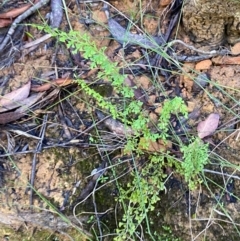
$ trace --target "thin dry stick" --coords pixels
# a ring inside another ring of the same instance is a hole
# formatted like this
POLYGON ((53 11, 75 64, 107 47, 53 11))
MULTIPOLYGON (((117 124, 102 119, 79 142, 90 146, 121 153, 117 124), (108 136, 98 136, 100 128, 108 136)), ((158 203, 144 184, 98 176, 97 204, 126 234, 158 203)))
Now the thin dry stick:
POLYGON ((11 26, 8 31, 7 35, 6 36, 0 45, 0 50, 1 50, 6 46, 8 42, 11 38, 16 29, 18 24, 22 21, 28 17, 33 13, 39 9, 43 6, 47 4, 50 0, 41 0, 41 1, 34 5, 26 11, 21 15, 16 18, 13 22, 11 26))
POLYGON ((216 171, 205 169, 202 170, 205 172, 215 174, 224 176, 232 178, 239 180, 240 180, 240 177, 235 175, 231 175, 229 174, 216 171))
POLYGON ((35 153, 34 154, 32 165, 31 175, 30 184, 31 189, 30 190, 30 195, 29 199, 30 205, 31 207, 33 203, 33 191, 34 183, 37 161, 37 154, 41 151, 44 137, 45 133, 48 115, 45 115, 43 121, 43 122, 40 133, 39 137, 41 138, 38 143, 36 149, 35 153))
POLYGON ((39 38, 24 45, 21 49, 23 49, 30 48, 43 42, 47 40, 53 36, 51 34, 47 34, 39 38))
MULTIPOLYGON (((229 54, 231 54, 232 53, 228 50, 219 50, 221 51, 214 50, 210 51, 206 51, 199 49, 198 49, 191 45, 187 44, 181 40, 174 40, 170 42, 169 42, 166 47, 165 51, 169 48, 176 44, 180 44, 191 50, 204 55, 206 56, 191 56, 189 57, 195 58, 200 57, 202 58, 207 56, 209 58, 216 56, 221 56, 229 54)), ((179 56, 174 55, 175 58, 179 58, 179 56)))
POLYGON ((101 174, 97 180, 94 188, 92 192, 92 196, 94 209, 94 213, 96 217, 98 229, 99 231, 99 235, 100 241, 104 240, 102 238, 103 235, 101 226, 99 217, 97 209, 97 206, 95 198, 95 191, 97 187, 99 179, 103 174, 102 172, 101 174))

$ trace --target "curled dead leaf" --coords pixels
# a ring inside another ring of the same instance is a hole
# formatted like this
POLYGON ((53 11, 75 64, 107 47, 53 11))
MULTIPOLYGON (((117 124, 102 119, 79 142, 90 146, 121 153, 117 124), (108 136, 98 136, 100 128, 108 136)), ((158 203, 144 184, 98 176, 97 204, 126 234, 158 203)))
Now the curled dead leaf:
POLYGON ((198 134, 199 138, 203 139, 205 137, 210 135, 214 133, 214 132, 217 128, 219 123, 219 118, 220 118, 219 114, 215 113, 211 113, 206 119, 206 120, 200 122, 197 127, 198 134))
POLYGON ((51 87, 56 86, 63 87, 61 86, 66 86, 72 83, 73 81, 72 79, 64 78, 61 78, 54 80, 48 83, 44 84, 40 86, 32 86, 31 89, 32 91, 37 92, 42 92, 50 89, 51 87))

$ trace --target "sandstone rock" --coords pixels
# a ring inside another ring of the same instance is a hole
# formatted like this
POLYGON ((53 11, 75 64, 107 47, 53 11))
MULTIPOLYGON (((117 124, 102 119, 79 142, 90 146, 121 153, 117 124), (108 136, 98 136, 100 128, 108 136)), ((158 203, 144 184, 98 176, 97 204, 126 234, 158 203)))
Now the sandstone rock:
POLYGON ((210 60, 204 60, 199 62, 198 62, 195 67, 196 70, 206 70, 210 68, 212 64, 212 61, 210 60))
POLYGON ((163 7, 167 6, 168 5, 173 1, 171 0, 160 0, 160 6, 163 7))
POLYGON ((192 41, 196 43, 200 43, 203 45, 212 45, 213 48, 217 47, 222 44, 226 41, 229 43, 233 43, 240 39, 240 1, 224 0, 186 0, 183 9, 183 16, 182 20, 184 28, 189 35, 192 41))

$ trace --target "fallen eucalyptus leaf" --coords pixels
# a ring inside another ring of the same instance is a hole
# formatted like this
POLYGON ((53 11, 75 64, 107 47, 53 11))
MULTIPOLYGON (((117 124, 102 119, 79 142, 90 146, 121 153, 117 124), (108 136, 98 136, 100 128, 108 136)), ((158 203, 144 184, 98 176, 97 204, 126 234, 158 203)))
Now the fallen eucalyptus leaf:
POLYGON ((30 96, 30 97, 23 100, 22 101, 22 106, 19 108, 17 110, 5 113, 1 113, 0 116, 0 124, 6 124, 16 120, 24 116, 32 105, 36 103, 44 94, 45 93, 37 93, 39 94, 34 94, 30 96))
POLYGON ((30 90, 31 84, 30 80, 29 82, 20 88, 9 93, 5 95, 0 97, 0 113, 3 112, 11 110, 18 107, 22 105, 22 101, 26 99, 28 97, 30 90))
POLYGON ((211 113, 206 119, 206 120, 200 122, 197 127, 198 134, 199 138, 203 139, 205 137, 210 135, 214 133, 214 132, 217 128, 219 123, 219 118, 220 118, 219 114, 215 113, 211 113))
POLYGON ((64 78, 59 78, 61 79, 57 79, 44 84, 40 86, 33 86, 31 87, 31 91, 38 92, 42 92, 48 90, 52 87, 61 87, 69 85, 69 84, 73 83, 73 80, 72 79, 64 78))
POLYGON ((21 107, 17 109, 19 111, 17 112, 22 112, 26 111, 37 102, 44 96, 45 92, 41 92, 39 93, 33 94, 27 98, 20 102, 22 103, 21 107))
POLYGON ((22 117, 27 113, 13 111, 12 112, 2 113, 0 115, 0 124, 6 124, 21 118, 22 117))

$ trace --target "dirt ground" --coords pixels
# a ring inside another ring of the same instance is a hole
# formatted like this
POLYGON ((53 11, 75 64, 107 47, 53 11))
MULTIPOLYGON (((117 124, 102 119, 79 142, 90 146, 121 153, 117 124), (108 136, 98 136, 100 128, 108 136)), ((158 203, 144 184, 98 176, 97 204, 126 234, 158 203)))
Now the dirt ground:
MULTIPOLYGON (((89 200, 82 204, 82 208, 73 214, 79 217, 73 217, 72 207, 77 201, 82 191, 89 183, 91 172, 102 164, 101 145, 88 144, 90 136, 94 138, 95 132, 90 135, 81 133, 92 125, 96 118, 94 101, 79 89, 76 83, 66 87, 55 87, 54 98, 47 98, 44 104, 38 106, 28 115, 4 125, 0 125, 0 201, 0 212, 4 223, 14 227, 14 232, 7 229, 0 231, 0 237, 4 240, 20 240, 16 235, 28 232, 27 237, 32 240, 69 240, 68 236, 64 233, 56 239, 54 230, 60 231, 66 228, 55 212, 60 211, 76 224, 86 222, 84 226, 79 225, 86 233, 90 230, 87 221, 89 217, 80 212, 93 212, 93 202, 89 200), (25 224, 21 220, 11 219, 9 215, 30 213, 33 209, 35 214, 44 212, 53 214, 57 228, 51 228, 50 221, 40 222, 41 217, 30 217, 25 224), (51 231, 49 236, 38 237, 34 226, 40 229, 49 229, 49 225, 51 231), (36 193, 31 191, 30 184, 32 168, 36 160, 36 168, 33 186, 36 193), (41 140, 41 130, 46 125, 44 136, 41 140)), ((198 116, 188 122, 189 126, 195 131, 198 123, 212 113, 218 113, 220 117, 220 122, 217 133, 208 140, 215 154, 228 161, 230 167, 224 167, 223 171, 238 176, 238 170, 232 173, 231 164, 238 165, 240 157, 239 124, 240 72, 239 60, 234 59, 230 61, 218 56, 204 60, 192 62, 183 62, 183 71, 178 70, 174 72, 180 88, 180 95, 187 104, 189 113, 198 110, 198 116), (203 91, 195 86, 192 78, 196 78, 201 74, 206 74, 211 79, 211 83, 205 87, 203 91)), ((156 229, 164 224, 171 225, 175 234, 179 235, 183 240, 202 240, 205 234, 209 240, 237 240, 239 236, 234 226, 233 221, 238 227, 240 206, 238 202, 224 202, 227 214, 217 208, 213 208, 216 203, 206 187, 199 191, 191 193, 191 207, 196 211, 190 218, 186 211, 186 198, 182 190, 172 187, 167 194, 161 194, 161 202, 157 208, 165 213, 162 221, 153 216, 156 229), (228 218, 223 221, 218 222, 223 216, 228 218), (202 205, 198 204, 200 194, 202 205)), ((1 96, 18 89, 30 81, 35 85, 51 80, 65 78, 69 75, 81 77, 89 72, 89 62, 73 55, 66 46, 56 40, 50 38, 30 48, 24 48, 15 56, 12 64, 2 67, 0 71, 0 90, 1 96)), ((89 33, 99 48, 106 47, 105 53, 111 61, 117 62, 120 68, 140 58, 141 54, 139 47, 126 56, 123 50, 115 51, 120 44, 109 38, 110 34, 106 27, 107 21, 106 15, 102 10, 102 2, 82 4, 70 0, 66 2, 68 18, 64 15, 60 28, 64 30, 69 28, 69 22, 73 29, 82 33, 89 33), (89 24, 90 20, 94 22, 89 24)), ((122 1, 110 1, 112 14, 119 12, 131 19, 145 32, 151 35, 157 33, 159 25, 162 32, 166 32, 169 22, 167 10, 172 1, 143 1, 141 6, 136 1, 124 0, 122 1)), ((150 74, 144 73, 140 75, 129 74, 134 80, 137 86, 149 95, 147 99, 148 104, 157 107, 162 96, 171 92, 176 86, 176 82, 170 82, 169 89, 162 93, 154 90, 150 74)), ((114 187, 110 185, 102 189, 97 200, 99 209, 103 212, 108 209, 114 209, 114 187)), ((23 46, 45 35, 45 33, 31 26, 27 26, 22 40, 23 46)), ((192 42, 180 23, 180 28, 174 30, 172 36, 198 48, 205 49, 202 44, 192 42)), ((50 6, 45 6, 23 22, 40 24, 50 11, 50 6)), ((106 96, 117 98, 111 88, 97 86, 96 88, 106 96)), ((113 220, 114 215, 111 211, 104 221, 109 227, 114 228, 113 220)), ((191 50, 177 44, 177 52, 184 54, 192 54, 191 50)), ((159 115, 159 108, 149 111, 149 116, 154 120, 159 115)), ((234 195, 239 196, 239 179, 235 179, 234 195)), ((221 185, 225 182, 222 177, 217 176, 213 179, 221 185)), ((14 7, 10 5, 0 10, 0 14, 14 7)), ((94 81, 95 74, 89 74, 87 81, 94 81)), ((120 14, 116 18, 123 23, 127 23, 120 14)), ((227 44, 220 47, 230 49, 231 45, 227 44)), ((53 88, 46 92, 45 97, 50 95, 53 88)), ((159 75, 159 81, 165 82, 164 77, 159 75)), ((113 158, 121 153, 118 151, 113 154, 113 158)), ((220 165, 216 163, 216 171, 220 165)), ((222 191, 216 189, 216 194, 222 191)), ((139 31, 135 28, 130 31, 139 31)), ((4 61, 8 58, 5 54, 4 61)))

